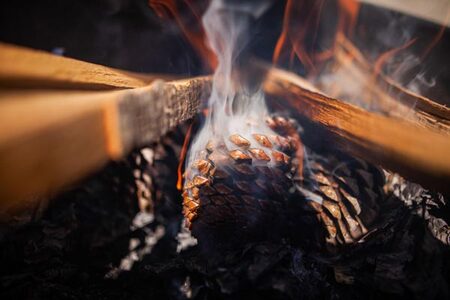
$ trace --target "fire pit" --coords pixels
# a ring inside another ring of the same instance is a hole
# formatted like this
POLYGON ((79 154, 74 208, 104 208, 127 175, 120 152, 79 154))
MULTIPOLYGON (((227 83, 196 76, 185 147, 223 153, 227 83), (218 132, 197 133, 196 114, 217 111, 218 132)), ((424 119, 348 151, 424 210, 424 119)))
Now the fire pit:
MULTIPOLYGON (((111 68, 4 43, 0 44, 0 209, 2 225, 0 237, 2 264, 0 280, 2 298, 168 298, 181 299, 252 298, 291 299, 356 298, 447 298, 450 233, 448 225, 448 195, 450 191, 450 113, 448 106, 447 75, 436 61, 446 64, 445 51, 448 47, 447 16, 422 12, 415 7, 366 4, 373 1, 224 1, 150 1, 145 5, 112 0, 101 20, 117 19, 123 28, 152 28, 128 17, 139 16, 160 29, 148 29, 147 35, 164 42, 174 31, 188 49, 182 53, 197 65, 191 72, 150 62, 147 75, 111 68)), ((28 45, 6 30, 0 37, 5 42, 28 45)), ((153 56, 169 58, 171 51, 152 50, 153 56)), ((6 8, 11 12, 22 9, 20 3, 6 8)), ((81 10, 91 12, 100 9, 94 5, 81 10)), ((65 48, 58 47, 53 52, 60 55, 65 48)), ((109 24, 97 27, 109 31, 109 24)))

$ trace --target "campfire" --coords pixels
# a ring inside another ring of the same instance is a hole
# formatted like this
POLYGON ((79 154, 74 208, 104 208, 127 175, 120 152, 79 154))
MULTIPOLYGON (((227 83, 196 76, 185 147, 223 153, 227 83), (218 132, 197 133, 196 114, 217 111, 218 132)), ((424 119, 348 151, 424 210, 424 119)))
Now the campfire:
POLYGON ((2 226, 0 239, 4 269, 0 274, 1 294, 6 297, 109 298, 254 298, 258 297, 302 299, 388 297, 447 298, 450 237, 448 203, 450 188, 450 114, 445 66, 448 32, 450 6, 441 6, 449 12, 423 11, 418 4, 391 5, 388 1, 248 1, 221 0, 201 1, 149 0, 147 6, 117 6, 117 15, 141 11, 161 28, 170 28, 187 45, 186 56, 200 61, 198 70, 185 74, 168 66, 170 72, 142 74, 85 62, 16 45, 7 39, 0 46, 0 211, 2 226))

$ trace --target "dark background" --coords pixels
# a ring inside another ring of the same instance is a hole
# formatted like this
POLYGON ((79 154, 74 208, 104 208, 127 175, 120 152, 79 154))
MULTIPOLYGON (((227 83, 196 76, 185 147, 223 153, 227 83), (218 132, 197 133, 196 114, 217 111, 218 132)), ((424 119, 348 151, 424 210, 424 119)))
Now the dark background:
POLYGON ((2 1, 0 9, 0 40, 7 42, 50 51, 56 48, 62 48, 66 56, 104 65, 140 72, 157 72, 187 74, 198 71, 201 63, 191 48, 182 37, 176 25, 167 22, 163 25, 144 0, 63 0, 55 1, 51 0, 29 1, 2 1))
MULTIPOLYGON (((95 63, 138 72, 165 73, 173 73, 187 75, 195 75, 206 71, 201 60, 186 40, 174 21, 169 19, 163 20, 158 17, 149 6, 146 0, 66 0, 60 1, 43 0, 39 1, 9 1, 0 3, 0 40, 6 42, 49 51, 58 51, 63 50, 63 55, 95 63)), ((284 3, 280 0, 265 17, 265 22, 276 26, 267 26, 264 32, 256 33, 252 40, 266 43, 265 47, 259 46, 255 51, 270 58, 277 37, 280 29, 284 3)), ((178 1, 181 13, 188 26, 197 26, 182 1, 178 1)))

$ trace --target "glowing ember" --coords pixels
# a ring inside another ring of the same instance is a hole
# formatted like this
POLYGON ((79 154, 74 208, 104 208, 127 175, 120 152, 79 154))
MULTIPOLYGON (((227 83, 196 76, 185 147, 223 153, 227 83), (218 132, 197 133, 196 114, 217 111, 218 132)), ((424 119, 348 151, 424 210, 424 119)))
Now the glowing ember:
POLYGON ((211 162, 210 164, 207 160, 201 159, 202 160, 195 161, 192 166, 192 167, 197 169, 203 174, 207 174, 210 170, 212 167, 211 162))
POLYGON ((236 134, 229 136, 230 141, 234 143, 236 145, 240 147, 248 147, 250 146, 250 142, 248 140, 237 134, 236 134))
POLYGON ((270 157, 266 154, 264 150, 260 149, 258 149, 252 148, 254 149, 249 149, 253 157, 259 160, 270 161, 270 157))
POLYGON ((271 148, 272 147, 272 143, 270 141, 267 137, 268 136, 257 134, 253 134, 253 136, 258 143, 265 147, 271 148))
POLYGON ((232 150, 234 151, 230 151, 229 154, 234 160, 239 161, 251 160, 251 157, 247 154, 240 150, 232 150))

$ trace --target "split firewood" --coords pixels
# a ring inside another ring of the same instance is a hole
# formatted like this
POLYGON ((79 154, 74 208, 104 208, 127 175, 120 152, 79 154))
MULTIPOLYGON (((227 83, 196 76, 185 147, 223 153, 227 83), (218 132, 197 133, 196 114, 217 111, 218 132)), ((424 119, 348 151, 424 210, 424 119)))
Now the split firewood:
POLYGON ((149 75, 139 74, 107 67, 64 57, 57 56, 43 51, 35 50, 8 44, 0 43, 0 87, 8 87, 25 88, 29 87, 38 88, 50 88, 87 90, 104 90, 130 88, 144 87, 156 79, 173 79, 176 77, 159 74, 149 75))
POLYGON ((423 127, 434 129, 439 132, 450 134, 450 109, 423 96, 417 94, 403 87, 387 76, 383 74, 380 70, 375 70, 372 65, 368 62, 358 48, 351 43, 343 34, 337 34, 336 41, 336 45, 333 59, 326 68, 326 72, 333 71, 335 80, 320 81, 319 83, 333 98, 347 98, 363 107, 385 115, 402 119, 406 119, 423 127), (355 89, 360 92, 355 96, 355 89), (358 88, 353 86, 356 81, 358 88))
POLYGON ((128 90, 110 91, 23 90, 7 89, 0 90, 0 198, 2 207, 21 203, 16 201, 38 196, 49 195, 98 169, 109 160, 120 159, 132 149, 157 141, 160 137, 180 123, 196 114, 203 92, 209 81, 204 78, 168 82, 155 81, 150 86, 128 90))
POLYGON ((278 97, 280 106, 286 104, 290 110, 299 114, 322 127, 333 136, 333 145, 344 151, 400 174, 411 180, 447 193, 450 189, 450 140, 446 132, 424 127, 412 122, 389 117, 369 112, 350 104, 329 97, 310 88, 309 84, 294 74, 276 69, 269 69, 264 86, 266 93, 278 97))

